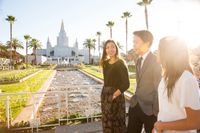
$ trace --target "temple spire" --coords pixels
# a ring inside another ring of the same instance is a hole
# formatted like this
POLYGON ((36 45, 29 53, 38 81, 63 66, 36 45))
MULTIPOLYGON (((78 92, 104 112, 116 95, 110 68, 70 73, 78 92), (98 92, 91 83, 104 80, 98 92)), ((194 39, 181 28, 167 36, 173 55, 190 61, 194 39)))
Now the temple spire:
POLYGON ((78 48, 78 41, 76 37, 75 45, 74 46, 78 48))
POLYGON ((51 43, 49 38, 48 36, 47 43, 47 47, 51 47, 51 43))
POLYGON ((47 43, 50 43, 49 38, 49 37, 48 35, 47 43))
POLYGON ((68 46, 68 36, 67 38, 66 33, 64 27, 64 23, 62 19, 61 28, 59 34, 59 36, 57 38, 57 45, 60 46, 68 46))
POLYGON ((64 23, 62 19, 61 27, 60 31, 65 31, 64 28, 64 23))

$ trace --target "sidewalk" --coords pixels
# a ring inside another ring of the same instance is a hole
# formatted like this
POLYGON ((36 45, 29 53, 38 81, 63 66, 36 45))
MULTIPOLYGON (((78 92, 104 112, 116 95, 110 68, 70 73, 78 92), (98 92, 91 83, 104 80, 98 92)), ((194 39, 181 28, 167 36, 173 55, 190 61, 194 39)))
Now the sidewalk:
POLYGON ((55 133, 102 133, 102 125, 101 120, 100 122, 96 122, 81 124, 73 125, 69 126, 71 125, 65 126, 60 126, 56 127, 55 133))

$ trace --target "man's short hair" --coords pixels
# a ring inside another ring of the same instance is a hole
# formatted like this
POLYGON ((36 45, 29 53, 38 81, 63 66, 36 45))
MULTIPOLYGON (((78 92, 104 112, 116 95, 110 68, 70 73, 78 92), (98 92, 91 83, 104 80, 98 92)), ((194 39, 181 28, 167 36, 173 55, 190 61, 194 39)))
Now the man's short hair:
POLYGON ((151 32, 147 30, 141 30, 139 31, 134 31, 133 34, 139 37, 146 43, 148 43, 149 41, 149 46, 150 48, 153 42, 153 36, 151 32))

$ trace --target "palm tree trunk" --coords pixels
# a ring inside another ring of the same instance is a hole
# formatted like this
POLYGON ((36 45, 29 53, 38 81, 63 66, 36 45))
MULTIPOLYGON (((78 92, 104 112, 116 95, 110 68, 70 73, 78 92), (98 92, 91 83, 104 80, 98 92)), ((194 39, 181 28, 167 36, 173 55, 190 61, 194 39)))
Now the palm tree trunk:
POLYGON ((17 63, 16 52, 16 48, 14 48, 14 52, 13 59, 13 64, 17 63))
POLYGON ((100 34, 98 37, 98 46, 99 58, 99 60, 101 55, 100 52, 100 34))
POLYGON ((110 28, 110 38, 112 38, 112 28, 110 28))
POLYGON ((36 49, 34 47, 34 63, 36 66, 36 49))
POLYGON ((28 50, 28 41, 26 41, 26 60, 25 58, 26 62, 26 69, 28 69, 28 56, 27 58, 28 50))
POLYGON ((128 45, 128 21, 126 17, 126 23, 125 21, 126 29, 126 55, 127 53, 128 49, 127 51, 128 47, 127 49, 128 45))
POLYGON ((89 48, 89 65, 90 63, 90 46, 89 48))
POLYGON ((10 21, 10 52, 11 50, 10 55, 10 66, 12 66, 12 23, 10 21))
POLYGON ((148 16, 147 7, 145 5, 145 15, 146 25, 147 31, 149 29, 148 22, 148 16))

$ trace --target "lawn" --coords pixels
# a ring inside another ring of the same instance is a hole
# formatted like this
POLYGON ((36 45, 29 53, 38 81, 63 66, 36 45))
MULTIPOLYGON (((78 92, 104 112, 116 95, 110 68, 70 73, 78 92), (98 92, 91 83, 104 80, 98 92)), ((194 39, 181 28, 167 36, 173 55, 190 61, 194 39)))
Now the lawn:
POLYGON ((0 75, 0 83, 1 83, 9 82, 18 81, 23 78, 33 73, 34 73, 40 69, 26 69, 28 70, 25 69, 23 70, 9 71, 5 72, 7 73, 1 74, 0 75))
MULTIPOLYGON (((6 93, 29 92, 36 92, 40 89, 43 84, 53 71, 51 70, 42 70, 37 74, 23 82, 11 84, 8 84, 0 85, 0 88, 2 92, 2 94, 6 93)), ((11 100, 10 103, 10 109, 12 113, 12 118, 14 119, 20 112, 22 108, 26 106, 27 101, 25 100, 11 100)), ((1 100, 5 98, 5 96, 0 96, 0 121, 5 121, 5 101, 3 100, 1 100)), ((30 95, 20 95, 22 96, 17 95, 19 96, 11 96, 8 98, 19 98, 30 97, 30 95)))

